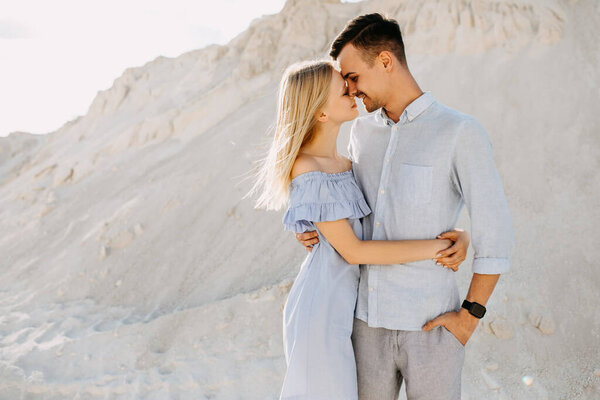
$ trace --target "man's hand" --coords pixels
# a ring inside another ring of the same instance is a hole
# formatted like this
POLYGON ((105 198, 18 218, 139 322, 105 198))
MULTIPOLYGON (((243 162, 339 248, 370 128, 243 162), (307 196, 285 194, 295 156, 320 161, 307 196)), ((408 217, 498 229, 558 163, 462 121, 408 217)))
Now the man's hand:
POLYGON ((436 238, 440 239, 450 239, 455 243, 448 248, 438 253, 434 258, 438 263, 446 266, 456 272, 459 266, 465 259, 470 241, 470 237, 468 233, 461 229, 454 229, 454 230, 443 233, 436 238))
POLYGON ((462 308, 456 312, 450 312, 442 314, 425 324, 422 328, 425 331, 429 331, 437 326, 441 325, 445 327, 456 337, 464 347, 478 325, 479 319, 470 314, 467 309, 462 308))
POLYGON ((317 243, 319 242, 318 235, 317 231, 306 231, 308 232, 300 233, 296 233, 296 238, 305 248, 308 252, 312 252, 312 245, 317 243))

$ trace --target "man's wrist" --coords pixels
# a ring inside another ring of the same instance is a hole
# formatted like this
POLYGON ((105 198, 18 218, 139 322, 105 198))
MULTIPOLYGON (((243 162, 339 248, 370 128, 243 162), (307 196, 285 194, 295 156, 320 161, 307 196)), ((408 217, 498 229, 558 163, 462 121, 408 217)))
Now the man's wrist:
POLYGON ((470 322, 473 325, 477 325, 479 321, 479 318, 478 318, 473 315, 466 309, 461 307, 461 308, 458 312, 461 317, 465 320, 470 322))
POLYGON ((465 309, 468 313, 478 319, 480 319, 485 315, 486 311, 486 310, 485 306, 480 303, 477 302, 472 300, 465 299, 461 305, 461 309, 465 309))

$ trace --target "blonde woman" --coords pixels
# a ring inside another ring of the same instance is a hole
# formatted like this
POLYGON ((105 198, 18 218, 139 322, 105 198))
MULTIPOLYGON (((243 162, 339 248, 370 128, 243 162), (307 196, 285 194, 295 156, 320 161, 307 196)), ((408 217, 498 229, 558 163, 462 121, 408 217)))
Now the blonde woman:
MULTIPOLYGON (((250 193, 261 192, 255 207, 277 210, 288 205, 283 219, 284 229, 298 233, 316 229, 320 239, 306 257, 291 289, 284 307, 283 330, 284 349, 287 368, 279 399, 346 400, 358 398, 356 367, 351 337, 359 280, 359 264, 400 264, 420 260, 436 258, 436 254, 454 244, 450 239, 388 241, 362 241, 361 217, 371 214, 371 210, 353 176, 351 160, 337 154, 336 142, 341 124, 358 116, 357 104, 348 92, 346 83, 331 61, 308 61, 292 65, 285 72, 280 85, 277 124, 271 148, 259 171, 258 178, 250 193)), ((469 244, 469 235, 461 230, 457 241, 462 247, 448 264, 448 274, 457 269, 459 254, 464 254, 469 244)))

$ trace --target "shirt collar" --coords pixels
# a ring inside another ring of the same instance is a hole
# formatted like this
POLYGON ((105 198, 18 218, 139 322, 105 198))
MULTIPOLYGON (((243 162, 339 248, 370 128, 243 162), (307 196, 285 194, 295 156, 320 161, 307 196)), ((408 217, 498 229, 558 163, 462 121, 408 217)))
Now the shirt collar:
MULTIPOLYGON (((405 109, 401 115, 398 123, 403 123, 410 122, 426 110, 435 100, 433 95, 429 90, 417 98, 410 103, 405 109)), ((384 123, 388 125, 396 125, 396 123, 389 118, 382 107, 377 112, 377 117, 384 123)))

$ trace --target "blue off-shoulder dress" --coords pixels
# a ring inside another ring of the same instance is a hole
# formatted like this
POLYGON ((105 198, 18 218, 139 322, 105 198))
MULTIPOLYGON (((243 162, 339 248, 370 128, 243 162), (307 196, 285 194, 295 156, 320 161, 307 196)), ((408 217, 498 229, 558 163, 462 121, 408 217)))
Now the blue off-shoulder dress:
POLYGON ((356 368, 351 336, 360 275, 358 265, 349 265, 317 229, 314 222, 332 221, 347 218, 358 238, 362 240, 362 226, 359 218, 372 213, 350 170, 338 173, 326 173, 319 171, 312 171, 297 176, 291 181, 289 206, 283 218, 284 229, 296 232, 318 231, 319 241, 301 264, 300 270, 290 290, 283 311, 283 330, 284 348, 287 367, 280 399, 341 400, 352 400, 358 398, 356 368))

